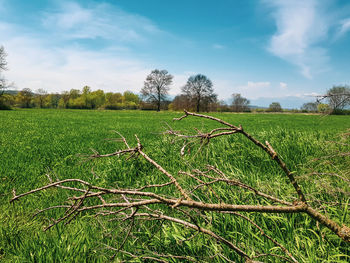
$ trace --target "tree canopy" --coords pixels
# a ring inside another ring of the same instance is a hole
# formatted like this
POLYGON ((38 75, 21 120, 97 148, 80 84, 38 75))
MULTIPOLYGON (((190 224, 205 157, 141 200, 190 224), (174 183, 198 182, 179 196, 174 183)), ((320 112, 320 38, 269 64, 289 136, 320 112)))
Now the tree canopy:
POLYGON ((269 106, 268 111, 273 112, 281 112, 282 110, 282 108, 279 102, 272 102, 269 106))
POLYGON ((7 67, 6 55, 7 57, 7 55, 5 51, 3 46, 0 46, 0 72, 7 69, 6 65, 7 67))
POLYGON ((31 89, 27 88, 23 88, 16 96, 16 102, 19 107, 24 108, 31 108, 33 103, 32 100, 34 96, 34 94, 31 89))
POLYGON ((144 86, 141 91, 142 96, 146 99, 146 101, 150 102, 156 105, 157 109, 157 111, 160 111, 161 103, 161 102, 166 100, 166 96, 168 93, 171 83, 172 85, 173 75, 169 74, 167 70, 161 70, 155 69, 148 75, 144 83, 144 86))
POLYGON ((6 57, 7 55, 5 51, 3 46, 0 46, 0 110, 3 109, 10 109, 10 107, 8 104, 8 99, 4 98, 6 97, 4 94, 5 89, 8 87, 8 84, 6 80, 2 74, 2 71, 7 70, 7 64, 6 57))
POLYGON ((6 87, 6 82, 5 78, 2 75, 2 71, 7 70, 7 64, 6 57, 7 55, 5 51, 3 46, 0 46, 0 96, 3 95, 5 87, 6 87))
POLYGON ((204 75, 198 74, 197 75, 189 77, 189 78, 186 84, 182 89, 182 93, 188 97, 188 98, 195 106, 196 111, 198 112, 203 108, 209 104, 216 101, 218 96, 214 93, 212 81, 204 75))
POLYGON ((232 111, 237 112, 241 112, 249 110, 249 106, 248 108, 250 101, 246 98, 241 96, 241 94, 235 93, 231 95, 233 99, 231 106, 232 106, 232 111))
POLYGON ((318 103, 316 102, 307 102, 309 103, 304 103, 301 108, 302 111, 313 112, 317 112, 318 108, 318 103))
POLYGON ((330 89, 327 91, 327 95, 326 95, 328 103, 333 111, 342 110, 346 107, 350 105, 350 87, 347 85, 342 85, 340 86, 334 86, 330 89))

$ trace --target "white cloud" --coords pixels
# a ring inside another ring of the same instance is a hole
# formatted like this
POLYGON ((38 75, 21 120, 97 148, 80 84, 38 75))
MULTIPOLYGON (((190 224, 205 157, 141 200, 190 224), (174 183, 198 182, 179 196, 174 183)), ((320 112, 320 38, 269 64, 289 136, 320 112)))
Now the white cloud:
POLYGON ((314 97, 314 98, 318 96, 321 96, 322 94, 314 92, 310 92, 312 93, 306 93, 301 96, 306 97, 314 97))
POLYGON ((298 1, 290 0, 268 0, 263 1, 274 9, 273 15, 277 29, 276 33, 271 37, 268 49, 271 53, 299 67, 303 75, 308 78, 312 78, 314 74, 319 73, 328 69, 328 57, 326 49, 320 46, 320 43, 327 38, 329 28, 331 25, 331 18, 324 10, 325 7, 320 4, 325 2, 313 0, 298 1))
POLYGON ((74 88, 81 89, 84 85, 88 85, 95 89, 102 89, 106 91, 120 91, 131 90, 138 93, 143 84, 145 77, 151 70, 141 61, 125 58, 107 50, 103 52, 89 51, 71 47, 63 49, 51 49, 44 46, 36 40, 24 38, 18 38, 13 40, 6 42, 10 70, 5 74, 9 80, 15 80, 17 86, 21 89, 25 87, 34 90, 41 88, 51 92, 67 90, 74 88), (20 43, 26 43, 25 47, 20 43))
MULTIPOLYGON (((139 93, 146 77, 153 69, 159 67, 148 56, 154 52, 154 45, 151 45, 152 50, 147 53, 138 54, 139 49, 137 45, 141 45, 143 50, 147 44, 163 41, 176 41, 177 45, 187 43, 185 40, 161 30, 150 20, 142 16, 126 12, 113 5, 105 3, 91 2, 86 5, 65 1, 60 1, 58 6, 50 8, 50 12, 41 13, 42 18, 35 20, 40 22, 29 27, 24 24, 13 24, 0 20, 0 43, 5 47, 8 57, 9 71, 6 72, 6 76, 9 81, 14 81, 18 89, 28 88, 35 90, 41 88, 51 92, 59 92, 72 89, 80 89, 85 85, 89 85, 93 89, 102 89, 106 91, 122 92, 128 90, 139 93)), ((174 77, 174 84, 171 90, 174 95, 180 93, 181 88, 193 72, 170 72, 174 77)))
POLYGON ((269 82, 256 82, 248 81, 246 86, 241 86, 248 89, 264 88, 270 87, 271 85, 271 83, 269 82))
POLYGON ((143 41, 147 38, 143 36, 147 35, 160 33, 162 31, 151 21, 144 17, 128 13, 116 7, 106 3, 97 3, 89 7, 85 7, 73 2, 62 2, 57 11, 46 13, 42 19, 42 24, 48 29, 54 28, 55 34, 63 38, 74 39, 92 39, 99 38, 108 39, 118 42, 143 41))
POLYGON ((62 37, 68 38, 81 37, 107 37, 111 33, 113 38, 125 37, 120 41, 133 41, 145 39, 148 33, 155 32, 156 28, 151 22, 144 18, 119 11, 112 10, 108 15, 102 16, 101 12, 108 7, 104 5, 99 5, 87 10, 75 4, 68 5, 65 13, 61 12, 50 15, 46 14, 45 26, 50 27, 51 37, 43 36, 48 32, 33 31, 27 27, 0 21, 0 41, 8 54, 7 60, 9 69, 6 73, 6 78, 10 81, 14 81, 19 89, 28 88, 35 90, 41 88, 50 92, 54 92, 72 89, 81 89, 84 85, 88 85, 95 89, 103 89, 107 91, 120 91, 131 90, 135 92, 139 92, 146 76, 151 70, 150 66, 141 60, 137 59, 122 47, 114 44, 106 44, 102 49, 83 47, 73 42, 66 41, 64 45, 55 43, 62 41, 62 37), (120 15, 114 19, 114 24, 110 20, 112 15, 120 15), (118 23, 125 18, 125 24, 118 23), (55 34, 59 31, 63 36, 55 34), (110 22, 109 28, 104 27, 110 22), (131 32, 136 32, 134 36, 131 32))
MULTIPOLYGON (((152 65, 134 57, 128 53, 124 54, 124 50, 113 47, 100 50, 85 49, 76 45, 70 45, 63 47, 53 47, 48 44, 46 40, 22 33, 20 28, 14 25, 0 22, 0 41, 5 47, 8 57, 9 71, 6 72, 7 79, 15 82, 18 89, 29 88, 33 90, 42 89, 52 92, 58 92, 73 89, 79 89, 88 84, 93 90, 102 89, 106 91, 121 92, 129 90, 139 94, 146 76, 153 70, 152 65), (6 36, 6 38, 1 38, 1 36, 6 36)), ((181 92, 181 88, 186 82, 189 76, 196 74, 195 72, 182 72, 173 74, 174 76, 174 82, 171 89, 171 95, 176 95, 181 92)))
POLYGON ((296 96, 297 91, 294 86, 290 87, 287 83, 284 82, 272 83, 268 81, 261 81, 259 82, 249 81, 243 85, 235 85, 233 90, 231 87, 232 93, 239 93, 243 96, 255 100, 259 98, 278 98, 296 96))
POLYGON ((86 8, 74 3, 60 2, 61 6, 56 11, 44 14, 41 25, 36 25, 40 29, 2 22, 0 17, 0 43, 5 47, 8 57, 9 71, 6 72, 6 76, 9 81, 14 81, 19 89, 28 88, 35 90, 41 88, 51 92, 57 92, 73 88, 80 89, 85 85, 89 85, 94 89, 103 89, 107 91, 121 91, 130 90, 134 92, 139 92, 143 85, 144 78, 151 72, 151 63, 138 59, 124 42, 141 42, 166 33, 161 31, 149 19, 136 15, 127 13, 108 4, 94 4, 86 8), (81 45, 74 40, 99 38, 104 40, 102 47, 81 45))
POLYGON ((346 19, 345 18, 342 22, 341 20, 341 26, 338 32, 337 36, 340 37, 344 35, 349 31, 350 31, 350 18, 346 19))
POLYGON ((263 96, 269 94, 274 94, 270 92, 273 90, 270 82, 258 82, 248 81, 246 85, 244 85, 238 86, 235 90, 237 91, 234 93, 241 93, 243 96, 251 98, 255 98, 263 96))
POLYGON ((285 90, 286 88, 287 90, 288 86, 286 83, 282 82, 278 83, 280 84, 280 88, 285 90))

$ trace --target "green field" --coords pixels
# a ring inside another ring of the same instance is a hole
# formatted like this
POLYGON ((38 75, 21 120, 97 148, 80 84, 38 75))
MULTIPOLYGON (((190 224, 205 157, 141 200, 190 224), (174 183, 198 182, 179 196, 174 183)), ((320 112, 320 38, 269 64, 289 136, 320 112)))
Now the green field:
MULTIPOLYGON (((122 144, 106 139, 119 137, 114 131, 120 132, 132 145, 136 144, 134 133, 140 138, 144 151, 186 185, 187 178, 176 173, 180 170, 189 171, 193 168, 203 168, 206 164, 215 165, 231 177, 273 194, 282 199, 290 200, 295 195, 286 177, 277 166, 265 153, 239 134, 214 139, 199 151, 195 146, 187 156, 179 156, 183 143, 162 135, 167 123, 177 130, 186 130, 193 134, 196 127, 202 131, 217 127, 217 123, 204 119, 187 118, 179 122, 173 122, 172 118, 181 116, 181 113, 167 112, 66 110, 31 110, 0 111, 0 261, 9 262, 107 262, 115 254, 105 246, 117 247, 124 241, 126 222, 108 222, 102 217, 97 218, 87 212, 66 225, 61 224, 46 232, 41 231, 49 220, 61 214, 62 210, 52 210, 32 218, 35 210, 62 203, 66 200, 69 192, 56 189, 52 189, 29 196, 10 204, 11 192, 15 187, 17 194, 48 184, 46 172, 61 179, 79 178, 101 186, 133 188, 152 183, 163 183, 168 180, 141 158, 126 160, 124 156, 86 161, 81 155, 92 153, 91 148, 103 153, 109 153, 121 148, 122 144)), ((338 156, 338 152, 349 152, 349 142, 338 135, 350 129, 350 117, 291 114, 246 114, 212 113, 211 115, 237 125, 242 124, 246 131, 262 142, 268 140, 295 174, 312 204, 340 224, 350 225, 348 210, 350 187, 348 182, 330 175, 302 176, 313 172, 324 173, 336 173, 349 180, 350 156, 338 156), (335 155, 330 159, 325 157, 330 155, 335 155)), ((264 228, 266 232, 284 246, 301 262, 350 262, 350 246, 328 230, 303 214, 245 214, 264 228)), ((243 259, 234 252, 201 233, 185 242, 192 232, 172 223, 144 222, 122 248, 137 254, 145 248, 156 251, 161 254, 187 255, 199 262, 226 262, 227 258, 239 263, 243 259)), ((260 235, 258 230, 240 218, 229 215, 207 212, 211 221, 210 228, 241 247, 250 255, 265 253, 284 255, 274 244, 260 235)), ((217 191, 227 202, 255 204, 260 202, 255 196, 220 184, 217 191)), ((118 263, 120 259, 143 263, 147 259, 131 257, 124 253, 117 253, 113 259, 118 263)), ((283 258, 273 257, 258 258, 264 262, 284 262, 283 258)), ((179 262, 184 260, 162 257, 164 261, 179 262)))

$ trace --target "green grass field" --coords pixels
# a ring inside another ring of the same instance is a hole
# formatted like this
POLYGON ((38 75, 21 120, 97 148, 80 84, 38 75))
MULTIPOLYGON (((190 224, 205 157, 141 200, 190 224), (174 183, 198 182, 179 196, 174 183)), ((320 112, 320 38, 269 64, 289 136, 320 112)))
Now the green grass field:
MULTIPOLYGON (((285 176, 268 156, 239 134, 214 139, 199 152, 194 149, 182 159, 180 155, 181 142, 170 143, 170 139, 161 135, 167 122, 176 130, 186 130, 193 134, 195 127, 203 131, 219 126, 210 120, 187 118, 179 122, 173 122, 172 118, 181 116, 181 113, 167 112, 60 110, 31 110, 0 111, 0 261, 9 262, 107 262, 114 253, 107 249, 105 245, 116 247, 122 242, 125 234, 123 222, 105 222, 103 218, 95 218, 87 212, 67 225, 61 224, 46 232, 42 231, 48 220, 59 216, 59 211, 52 210, 33 218, 35 210, 64 202, 69 193, 54 189, 28 196, 14 203, 9 204, 12 188, 21 193, 48 183, 46 172, 61 179, 70 178, 79 178, 101 186, 135 188, 145 184, 167 182, 159 173, 141 158, 125 161, 125 157, 100 159, 86 162, 79 154, 91 154, 91 148, 103 153, 113 152, 123 146, 106 138, 118 138, 114 131, 120 132, 133 145, 137 144, 134 135, 138 135, 144 147, 144 151, 186 184, 186 179, 177 174, 178 170, 190 171, 191 167, 202 168, 207 164, 216 165, 229 176, 285 199, 295 195, 285 176)), ((349 145, 338 136, 350 128, 350 117, 291 114, 239 114, 213 113, 209 114, 236 125, 242 124, 245 130, 264 143, 267 139, 295 174, 309 199, 322 213, 326 213, 338 223, 350 225, 348 210, 350 187, 348 183, 333 176, 302 176, 313 172, 338 174, 350 180, 349 156, 323 158, 339 151, 349 152, 349 145), (341 141, 338 145, 329 141, 341 141)), ((246 215, 258 222, 268 234, 282 244, 301 262, 350 262, 350 246, 328 230, 303 214, 253 214, 246 215)), ((147 246, 162 254, 186 254, 202 262, 226 262, 225 257, 237 262, 242 260, 237 254, 208 237, 200 234, 189 241, 184 241, 190 232, 175 224, 165 223, 161 226, 146 222, 125 245, 123 250, 138 251, 147 246)), ((245 249, 248 254, 261 253, 283 254, 273 243, 263 238, 255 228, 239 218, 221 214, 207 213, 212 221, 211 229, 245 249)), ((256 203, 255 197, 244 192, 231 189, 223 184, 218 189, 227 202, 256 203)), ((119 252, 114 259, 117 263, 121 259, 133 262, 145 262, 143 258, 134 258, 119 252)), ((265 262, 284 262, 282 258, 267 257, 259 259, 265 262)), ((176 263, 176 259, 162 258, 176 263)))

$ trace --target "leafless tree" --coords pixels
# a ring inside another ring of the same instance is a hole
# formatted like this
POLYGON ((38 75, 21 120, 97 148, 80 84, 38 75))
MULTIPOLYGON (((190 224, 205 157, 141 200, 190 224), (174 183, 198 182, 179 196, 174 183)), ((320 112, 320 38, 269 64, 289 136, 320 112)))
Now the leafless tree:
MULTIPOLYGON (((118 157, 126 155, 130 158, 141 157, 154 167, 163 175, 165 180, 156 184, 150 184, 132 188, 111 188, 101 187, 79 179, 54 180, 48 175, 50 182, 44 186, 18 195, 14 189, 12 201, 13 202, 25 196, 51 188, 58 188, 75 193, 68 198, 69 203, 45 208, 37 212, 37 214, 52 209, 64 209, 62 216, 52 221, 45 229, 45 231, 64 221, 68 223, 78 215, 84 212, 90 212, 98 216, 106 217, 123 222, 130 221, 129 228, 125 230, 125 237, 118 248, 107 247, 118 253, 142 260, 148 259, 159 262, 168 262, 168 258, 173 259, 177 258, 186 261, 201 261, 192 256, 160 254, 152 251, 136 253, 123 250, 126 240, 132 236, 133 230, 138 232, 137 224, 142 224, 146 221, 171 222, 182 226, 186 229, 194 230, 196 234, 203 234, 212 238, 222 245, 227 247, 239 255, 247 262, 255 262, 257 258, 274 256, 290 262, 298 262, 288 249, 265 232, 263 228, 246 215, 246 213, 292 213, 304 214, 330 230, 345 242, 350 242, 350 228, 345 225, 340 225, 326 214, 322 214, 312 206, 303 190, 297 181, 295 172, 291 171, 269 142, 262 143, 244 130, 241 125, 237 126, 214 117, 185 111, 183 116, 174 120, 179 121, 189 117, 199 118, 214 121, 221 126, 205 133, 199 131, 191 136, 174 130, 169 127, 163 134, 185 141, 180 153, 184 154, 187 148, 195 142, 206 144, 219 137, 239 134, 243 136, 262 151, 281 169, 290 185, 294 188, 295 196, 284 198, 279 197, 271 191, 268 193, 227 175, 217 167, 208 165, 205 170, 193 169, 189 171, 181 171, 175 176, 150 157, 137 137, 137 145, 132 147, 122 135, 120 141, 124 143, 125 148, 108 154, 100 154, 95 150, 89 159, 118 157), (217 213, 240 218, 257 230, 261 237, 276 245, 276 253, 250 253, 230 240, 225 234, 216 233, 207 212, 217 213), (228 200, 218 191, 221 184, 227 185, 227 189, 246 191, 254 195, 259 204, 245 203, 241 200, 228 200)), ((220 253, 216 255, 230 262, 228 257, 220 253)))
POLYGON ((5 79, 2 75, 2 71, 8 70, 7 69, 7 64, 6 57, 7 55, 5 51, 3 46, 0 46, 0 96, 3 95, 5 88, 6 90, 7 84, 7 83, 5 79))
POLYGON ((0 46, 0 71, 2 70, 6 70, 7 68, 6 69, 7 64, 6 57, 7 55, 5 51, 3 46, 0 46))
POLYGON ((182 95, 177 95, 172 102, 172 109, 175 110, 179 110, 181 111, 185 109, 190 111, 191 103, 187 95, 181 94, 182 95))
POLYGON ((161 70, 155 69, 148 75, 145 82, 144 81, 144 86, 141 91, 141 94, 145 97, 147 101, 154 103, 157 107, 157 111, 160 111, 161 106, 161 102, 165 100, 169 90, 171 83, 172 85, 173 76, 169 74, 167 70, 161 70))
POLYGON ((204 75, 199 74, 194 76, 189 77, 189 78, 186 84, 182 89, 182 93, 187 96, 189 100, 193 103, 194 103, 196 111, 199 112, 203 104, 209 104, 212 102, 216 102, 218 96, 214 93, 212 81, 204 75))
POLYGON ((233 95, 232 93, 232 98, 233 98, 231 106, 232 106, 232 110, 235 112, 241 112, 245 111, 249 109, 249 106, 248 108, 250 101, 246 98, 242 97, 241 94, 235 93, 233 95))
POLYGON ((328 102, 330 106, 333 111, 341 110, 350 105, 350 87, 347 85, 344 85, 340 86, 335 86, 327 91, 327 93, 324 97, 328 102))
POLYGON ((4 71, 8 69, 7 67, 7 63, 6 58, 7 55, 3 46, 0 46, 0 110, 3 109, 9 109, 11 108, 8 101, 6 101, 5 90, 11 87, 14 87, 14 83, 8 83, 8 82, 4 76, 2 75, 2 71, 4 71))

